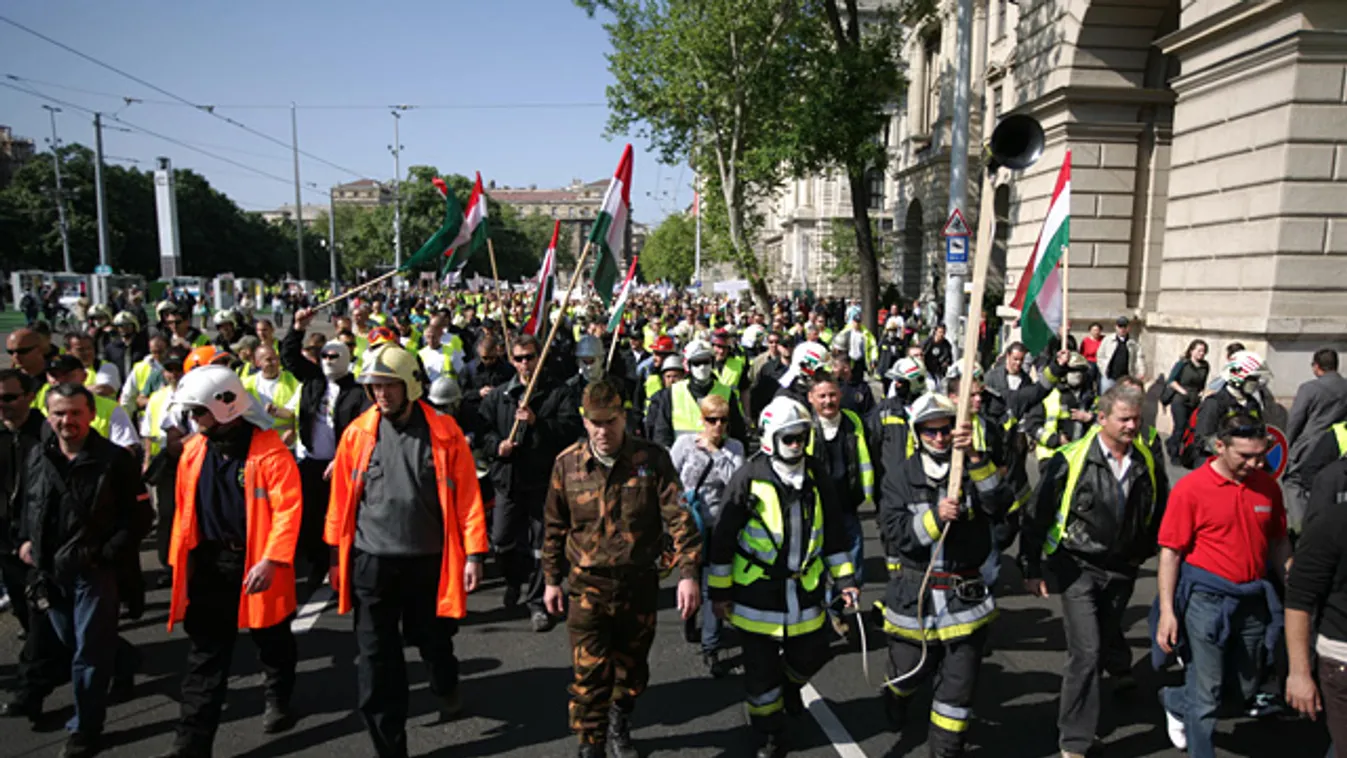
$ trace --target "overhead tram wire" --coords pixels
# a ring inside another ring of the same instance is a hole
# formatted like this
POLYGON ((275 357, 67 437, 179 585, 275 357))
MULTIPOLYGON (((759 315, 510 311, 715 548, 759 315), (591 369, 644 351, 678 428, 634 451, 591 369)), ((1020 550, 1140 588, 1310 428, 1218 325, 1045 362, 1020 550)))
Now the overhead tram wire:
MULTIPOLYGON (((172 137, 167 136, 126 121, 120 118, 104 114, 104 118, 112 121, 144 134, 181 147, 289 186, 293 186, 293 178, 285 178, 226 157, 221 156, 172 137)), ((12 84, 1 80, 0 85, 92 116, 96 111, 40 92, 33 89, 12 84)), ((328 193, 304 187, 310 191, 325 197, 328 193)))
POLYGON ((370 178, 363 172, 353 170, 303 150, 296 149, 294 145, 255 129, 235 119, 216 113, 216 106, 198 104, 81 51, 22 24, 6 16, 0 15, 0 21, 26 32, 81 58, 138 83, 148 88, 182 103, 190 106, 254 135, 289 149, 293 149, 301 155, 352 176, 363 178, 370 178))

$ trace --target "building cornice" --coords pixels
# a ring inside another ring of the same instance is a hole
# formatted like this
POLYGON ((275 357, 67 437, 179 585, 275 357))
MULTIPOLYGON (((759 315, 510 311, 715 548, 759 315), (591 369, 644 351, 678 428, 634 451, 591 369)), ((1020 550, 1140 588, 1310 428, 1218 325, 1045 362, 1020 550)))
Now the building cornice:
POLYGON ((1294 57, 1307 62, 1324 63, 1347 63, 1347 31, 1325 30, 1297 30, 1265 43, 1236 56, 1177 78, 1170 83, 1174 89, 1186 95, 1198 93, 1213 86, 1222 86, 1232 79, 1250 75, 1260 70, 1284 65, 1294 57))

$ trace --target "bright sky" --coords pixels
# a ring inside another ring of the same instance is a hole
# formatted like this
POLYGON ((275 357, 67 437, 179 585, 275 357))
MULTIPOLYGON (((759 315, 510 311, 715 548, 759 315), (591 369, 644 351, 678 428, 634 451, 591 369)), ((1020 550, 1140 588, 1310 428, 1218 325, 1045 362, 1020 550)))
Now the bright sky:
MULTIPOLYGON (((184 104, 124 103, 123 96, 166 102, 172 99, 0 20, 0 83, 28 88, 91 110, 98 110, 281 178, 269 178, 142 133, 105 129, 104 144, 109 161, 131 158, 141 170, 153 170, 156 156, 170 156, 175 166, 193 168, 248 211, 294 203, 290 102, 298 103, 299 149, 360 175, 385 181, 393 176, 393 103, 442 107, 410 109, 401 115, 402 170, 421 163, 505 185, 551 187, 612 176, 623 142, 605 140, 608 38, 599 24, 567 0, 458 0, 285 2, 244 0, 227 3, 133 0, 103 3, 86 0, 20 0, 3 4, 1 15, 196 104, 215 104, 215 110, 285 144, 280 146, 184 104)), ((691 202, 691 171, 659 166, 643 141, 637 140, 632 197, 635 219, 653 223, 691 202)), ((0 86, 0 122, 45 147, 52 130, 43 99, 0 86)), ((326 204, 328 186, 360 177, 301 155, 301 182, 321 189, 303 192, 304 203, 326 204)), ((62 141, 94 144, 90 115, 66 107, 56 118, 62 141)))

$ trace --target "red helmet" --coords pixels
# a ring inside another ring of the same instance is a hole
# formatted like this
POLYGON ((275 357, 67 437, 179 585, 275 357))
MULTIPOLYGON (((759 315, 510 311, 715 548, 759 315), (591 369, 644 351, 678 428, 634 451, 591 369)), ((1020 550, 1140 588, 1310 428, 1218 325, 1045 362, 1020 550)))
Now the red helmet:
POLYGON ((733 341, 728 331, 722 327, 714 330, 711 336, 711 342, 712 346, 721 347, 733 347, 733 341))
POLYGON ((193 349, 183 361, 184 373, 189 372, 196 367, 218 363, 228 365, 230 354, 219 350, 213 345, 206 345, 193 349))
POLYGON ((652 351, 656 353, 662 353, 671 354, 677 352, 674 340, 670 335, 662 335, 653 342, 652 351))
POLYGON ((396 335, 392 329, 384 326, 379 326, 371 330, 368 334, 367 340, 370 347, 374 347, 382 344, 389 343, 400 344, 396 335))

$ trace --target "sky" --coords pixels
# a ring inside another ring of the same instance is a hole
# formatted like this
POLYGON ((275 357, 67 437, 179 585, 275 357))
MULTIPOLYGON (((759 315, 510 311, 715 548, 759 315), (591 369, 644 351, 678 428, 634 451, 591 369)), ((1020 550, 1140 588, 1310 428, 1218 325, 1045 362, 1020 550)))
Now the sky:
MULTIPOLYGON (((16 0, 0 5, 0 15, 197 105, 215 105, 214 111, 284 143, 271 142, 53 45, 0 19, 0 83, 26 88, 189 144, 246 166, 237 166, 105 120, 104 148, 108 161, 152 171, 158 156, 170 157, 175 167, 192 168, 246 210, 263 210, 294 203, 290 102, 297 104, 299 149, 335 166, 301 155, 300 170, 304 204, 326 204, 329 186, 363 177, 386 180, 394 176, 392 104, 424 105, 404 111, 400 120, 401 166, 433 164, 445 173, 480 174, 499 185, 553 187, 612 176, 625 141, 634 143, 633 218, 651 224, 691 202, 691 172, 684 167, 660 166, 642 139, 605 137, 608 38, 600 23, 566 0, 430 0, 373 2, 354 0, 236 0, 226 3, 155 0, 16 0), (128 106, 123 97, 145 99, 128 106)), ((45 99, 0 85, 0 122, 46 149, 52 131, 45 99)), ((61 141, 93 145, 92 116, 68 107, 56 117, 61 141)))

